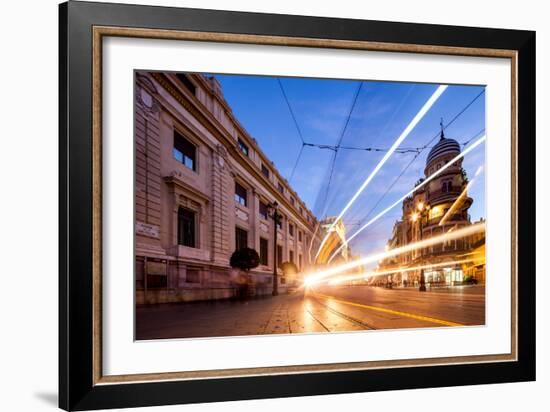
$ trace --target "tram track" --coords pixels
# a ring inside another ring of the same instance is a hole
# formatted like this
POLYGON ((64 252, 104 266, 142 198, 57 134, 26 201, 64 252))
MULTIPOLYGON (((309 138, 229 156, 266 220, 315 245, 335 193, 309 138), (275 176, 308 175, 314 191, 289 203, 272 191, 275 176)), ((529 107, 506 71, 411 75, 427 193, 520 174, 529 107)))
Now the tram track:
MULTIPOLYGON (((346 320, 360 327, 364 330, 374 330, 378 328, 354 317, 346 314, 334 308, 314 297, 309 297, 313 300, 325 308, 334 315, 346 320)), ((326 329, 329 333, 331 330, 327 327, 308 310, 308 312, 316 321, 320 323, 322 327, 326 329)))

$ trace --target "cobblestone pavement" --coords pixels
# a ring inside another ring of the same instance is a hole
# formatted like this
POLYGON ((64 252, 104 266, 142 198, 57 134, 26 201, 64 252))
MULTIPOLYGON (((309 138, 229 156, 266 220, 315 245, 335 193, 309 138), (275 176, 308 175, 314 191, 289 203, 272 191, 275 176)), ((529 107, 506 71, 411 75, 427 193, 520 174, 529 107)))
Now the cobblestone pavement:
POLYGON ((356 331, 374 329, 430 327, 447 326, 478 325, 485 324, 485 296, 483 287, 457 288, 451 291, 435 289, 427 292, 361 286, 327 287, 275 297, 271 296, 240 301, 219 301, 141 306, 136 309, 136 339, 186 338, 278 334, 356 331))

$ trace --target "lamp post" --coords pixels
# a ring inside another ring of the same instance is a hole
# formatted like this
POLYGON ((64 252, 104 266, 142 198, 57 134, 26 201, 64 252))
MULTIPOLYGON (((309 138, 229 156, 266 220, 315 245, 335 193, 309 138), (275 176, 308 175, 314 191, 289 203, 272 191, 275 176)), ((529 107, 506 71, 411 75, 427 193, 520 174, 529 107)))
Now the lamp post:
MULTIPOLYGON (((419 240, 422 241, 423 237, 423 222, 424 218, 427 214, 430 208, 429 204, 425 206, 423 202, 419 202, 417 205, 418 212, 414 212, 411 216, 411 221, 414 222, 419 221, 419 232, 420 230, 419 240)), ((422 267, 420 274, 420 282, 419 291, 424 292, 428 289, 426 289, 425 280, 424 270, 422 267)), ((423 250, 421 247, 420 252, 421 258, 423 254, 423 250)))
POLYGON ((280 221, 282 217, 278 212, 278 204, 275 200, 274 202, 268 204, 268 211, 269 217, 273 218, 273 231, 274 235, 273 240, 273 286, 272 295, 277 297, 278 293, 277 266, 277 228, 280 221))

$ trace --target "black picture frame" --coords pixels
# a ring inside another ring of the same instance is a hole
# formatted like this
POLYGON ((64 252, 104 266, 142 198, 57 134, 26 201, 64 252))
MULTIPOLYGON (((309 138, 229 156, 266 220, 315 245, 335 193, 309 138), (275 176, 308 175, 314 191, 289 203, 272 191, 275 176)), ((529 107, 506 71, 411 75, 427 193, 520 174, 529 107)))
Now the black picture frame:
POLYGON ((59 243, 59 406, 66 410, 82 410, 316 395, 526 381, 535 380, 535 37, 535 32, 526 31, 296 16, 70 1, 59 6, 59 243), (92 137, 92 26, 110 26, 245 34, 473 48, 517 50, 517 97, 518 163, 517 240, 518 244, 517 315, 517 361, 326 372, 255 376, 177 381, 129 383, 94 385, 93 342, 93 322, 92 137))

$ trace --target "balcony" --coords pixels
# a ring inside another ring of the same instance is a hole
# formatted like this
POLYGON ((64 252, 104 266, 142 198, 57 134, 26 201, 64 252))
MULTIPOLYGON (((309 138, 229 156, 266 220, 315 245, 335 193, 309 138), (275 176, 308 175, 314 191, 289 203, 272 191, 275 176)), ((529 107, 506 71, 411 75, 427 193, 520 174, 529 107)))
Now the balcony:
MULTIPOLYGON (((446 219, 446 225, 454 222, 458 222, 469 221, 470 215, 464 211, 458 210, 446 219)), ((426 220, 423 227, 423 232, 429 234, 431 226, 437 226, 445 215, 444 213, 440 215, 426 220)))
POLYGON ((432 205, 445 202, 452 202, 461 194, 462 190, 458 187, 452 186, 450 190, 444 191, 441 190, 430 192, 428 198, 428 202, 432 205))

